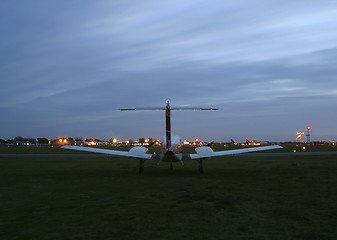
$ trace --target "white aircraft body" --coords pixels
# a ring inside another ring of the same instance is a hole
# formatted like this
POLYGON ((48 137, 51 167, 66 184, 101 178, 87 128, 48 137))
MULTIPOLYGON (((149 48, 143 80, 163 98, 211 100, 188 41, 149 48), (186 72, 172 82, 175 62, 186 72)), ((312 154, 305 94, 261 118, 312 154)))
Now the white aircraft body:
POLYGON ((158 154, 151 154, 147 153, 148 149, 147 147, 142 147, 136 146, 132 148, 127 152, 123 151, 112 150, 96 148, 67 145, 63 146, 62 148, 74 150, 85 151, 125 157, 136 158, 140 160, 139 171, 141 174, 143 171, 143 161, 152 159, 170 163, 170 169, 173 170, 173 162, 179 162, 183 163, 183 160, 195 160, 199 162, 199 171, 203 173, 203 159, 213 157, 231 155, 246 153, 251 152, 268 150, 282 148, 281 146, 277 145, 239 149, 214 152, 210 146, 211 145, 198 147, 195 149, 196 153, 192 154, 184 154, 180 152, 180 146, 182 145, 182 141, 180 137, 176 135, 171 135, 171 116, 170 114, 171 110, 217 110, 220 108, 214 107, 171 107, 168 100, 166 107, 152 108, 121 108, 122 111, 143 110, 165 110, 166 114, 166 135, 161 140, 161 145, 165 148, 164 153, 158 154))

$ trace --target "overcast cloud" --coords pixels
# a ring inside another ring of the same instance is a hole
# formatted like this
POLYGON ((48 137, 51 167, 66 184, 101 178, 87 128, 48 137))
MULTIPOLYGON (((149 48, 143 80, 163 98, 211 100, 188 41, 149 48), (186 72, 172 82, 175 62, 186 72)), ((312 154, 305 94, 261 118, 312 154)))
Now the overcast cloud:
POLYGON ((0 94, 0 138, 12 138, 16 136, 57 138, 62 136, 131 139, 146 137, 160 138, 164 133, 164 112, 121 112, 115 109, 124 106, 164 106, 169 99, 172 105, 217 105, 222 109, 211 112, 172 112, 172 131, 186 139, 198 138, 206 140, 228 141, 232 138, 242 142, 246 138, 256 138, 260 140, 281 141, 293 140, 297 131, 304 131, 307 125, 312 127, 312 140, 337 140, 337 67, 337 1, 287 1, 271 0, 251 1, 247 0, 235 1, 173 1, 130 1, 5 1, 0 2, 0 79, 1 83, 0 94))

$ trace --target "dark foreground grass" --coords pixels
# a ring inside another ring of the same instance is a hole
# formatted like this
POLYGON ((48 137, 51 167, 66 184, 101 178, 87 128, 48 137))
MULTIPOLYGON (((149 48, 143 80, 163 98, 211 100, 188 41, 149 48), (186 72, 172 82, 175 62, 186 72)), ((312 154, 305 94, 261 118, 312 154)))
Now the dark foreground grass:
POLYGON ((168 165, 163 163, 158 166, 153 160, 146 163, 144 175, 138 175, 138 161, 133 159, 89 159, 34 159, 28 158, 12 159, 0 158, 0 239, 227 239, 337 239, 337 156, 310 157, 243 157, 217 158, 205 160, 205 173, 201 176, 197 171, 197 163, 193 161, 186 162, 184 167, 178 164, 174 165, 174 171, 168 170, 168 165))
POLYGON ((0 145, 0 154, 70 154, 68 153, 75 154, 84 154, 89 152, 78 151, 66 149, 63 149, 59 147, 49 146, 26 146, 6 145, 0 145))

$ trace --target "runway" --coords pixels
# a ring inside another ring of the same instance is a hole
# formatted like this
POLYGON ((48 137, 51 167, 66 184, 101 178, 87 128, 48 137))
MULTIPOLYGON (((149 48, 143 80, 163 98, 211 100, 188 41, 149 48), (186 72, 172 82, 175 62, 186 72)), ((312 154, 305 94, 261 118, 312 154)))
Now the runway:
MULTIPOLYGON (((114 158, 119 157, 120 159, 120 156, 114 156, 106 154, 0 154, 0 158, 114 158)), ((265 153, 248 153, 233 155, 228 155, 231 156, 241 157, 254 156, 262 156, 260 157, 267 156, 309 156, 330 155, 337 155, 337 151, 324 151, 320 152, 287 152, 265 153)))

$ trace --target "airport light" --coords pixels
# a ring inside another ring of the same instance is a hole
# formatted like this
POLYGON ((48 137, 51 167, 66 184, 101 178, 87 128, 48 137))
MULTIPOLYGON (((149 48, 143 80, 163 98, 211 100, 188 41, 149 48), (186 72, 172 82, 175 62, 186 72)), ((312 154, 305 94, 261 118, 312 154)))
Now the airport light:
POLYGON ((302 139, 301 141, 302 135, 305 133, 300 131, 295 134, 299 135, 294 139, 297 140, 299 139, 300 141, 300 145, 302 143, 302 139))
POLYGON ((68 139, 64 138, 59 138, 58 141, 59 145, 63 145, 68 144, 68 139))
POLYGON ((311 128, 309 125, 307 128, 307 136, 306 134, 307 138, 307 141, 310 145, 310 132, 311 128))

